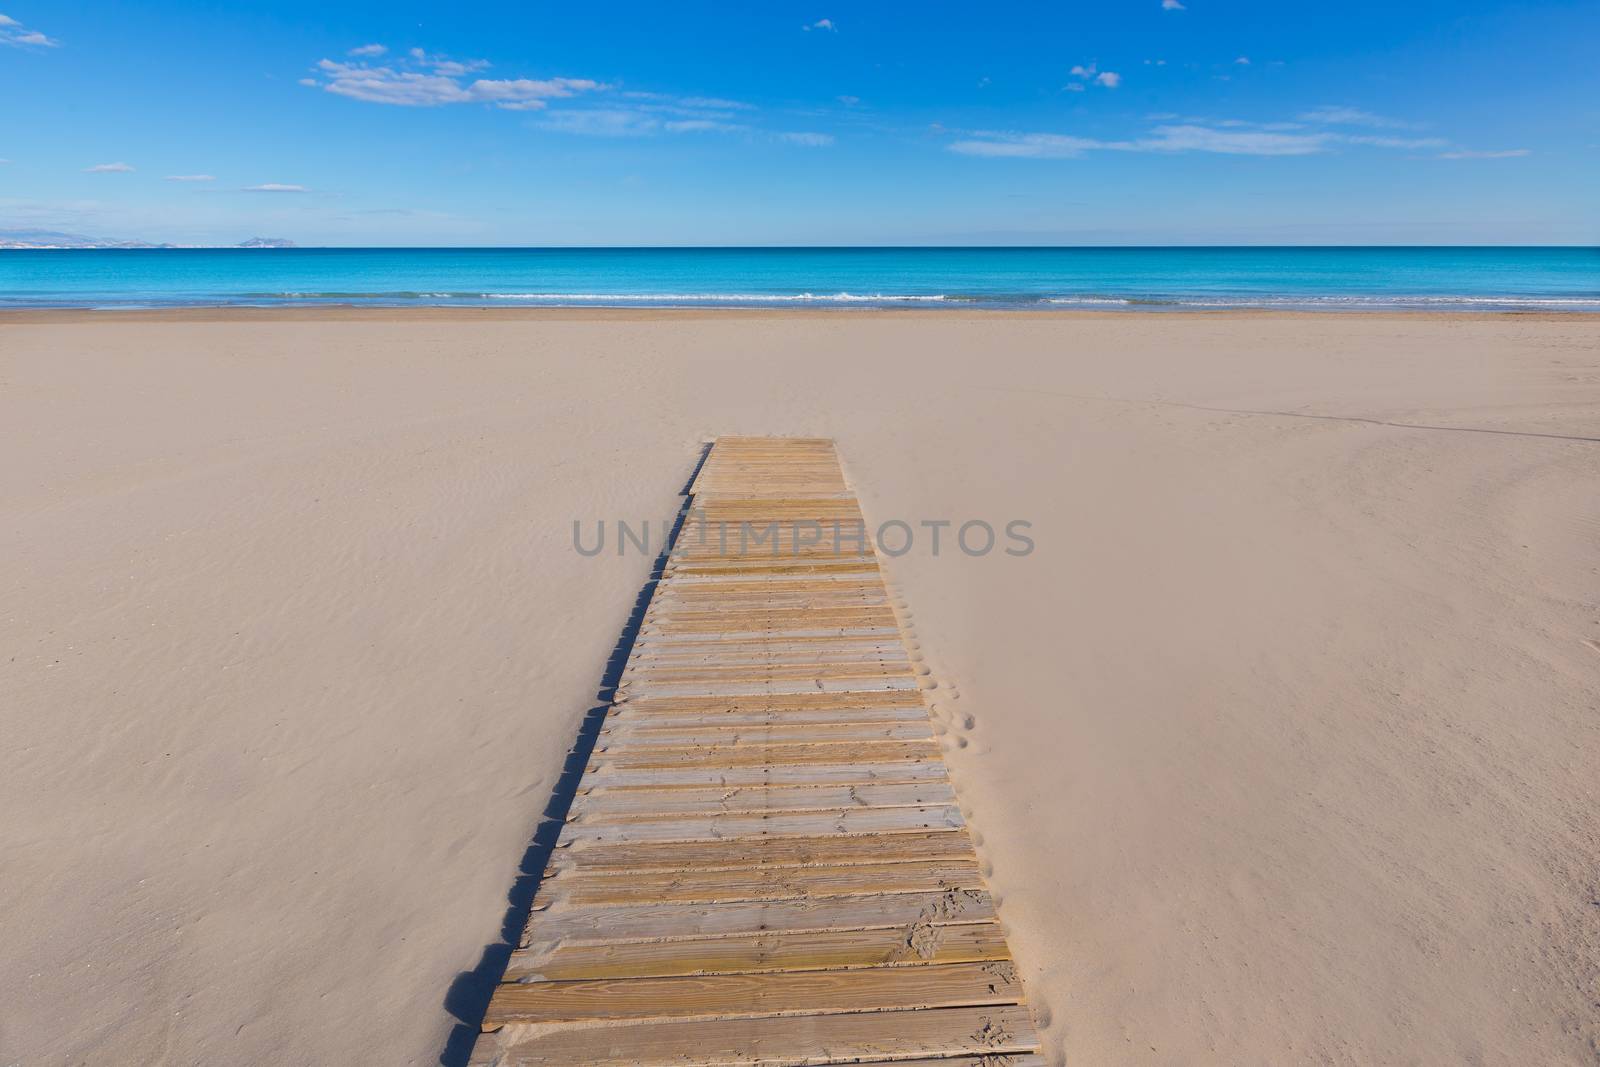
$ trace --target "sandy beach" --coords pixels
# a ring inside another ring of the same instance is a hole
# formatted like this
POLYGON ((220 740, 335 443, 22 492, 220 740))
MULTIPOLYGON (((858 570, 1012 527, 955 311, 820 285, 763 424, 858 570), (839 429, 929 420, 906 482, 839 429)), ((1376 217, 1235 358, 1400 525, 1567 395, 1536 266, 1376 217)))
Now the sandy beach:
POLYGON ((509 890, 653 561, 650 552, 576 552, 572 526, 668 519, 707 439, 734 433, 833 437, 871 519, 909 523, 918 540, 888 566, 929 664, 949 763, 1054 1064, 1595 1063, 1600 1042, 1600 315, 242 310, 131 313, 25 312, 0 317, 0 1064, 324 1064, 461 1062, 479 958, 500 939, 509 890), (1029 523, 1032 553, 965 555, 948 538, 967 520, 1029 523), (951 522, 937 555, 926 523, 951 522))

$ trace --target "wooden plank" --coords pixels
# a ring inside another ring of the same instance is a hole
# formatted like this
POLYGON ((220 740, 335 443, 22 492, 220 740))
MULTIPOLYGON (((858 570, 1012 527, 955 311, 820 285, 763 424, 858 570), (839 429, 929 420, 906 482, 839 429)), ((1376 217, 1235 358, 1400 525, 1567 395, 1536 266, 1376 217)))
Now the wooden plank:
MULTIPOLYGON (((751 901, 820 899, 846 896, 936 892, 985 889, 978 864, 973 856, 913 863, 903 862, 705 870, 607 873, 572 870, 559 871, 540 886, 538 902, 579 906, 634 905, 650 901, 686 903, 727 903, 751 901)), ((541 915, 536 911, 530 919, 528 937, 537 940, 540 936, 534 928, 541 915)))
POLYGON ((743 934, 683 940, 568 945, 513 951, 505 975, 505 982, 541 981, 776 971, 794 971, 1000 960, 1009 959, 1009 951, 997 923, 942 924, 918 921, 902 927, 743 934))
POLYGON ((916 967, 904 972, 896 968, 668 977, 650 980, 614 979, 520 983, 504 988, 483 1022, 484 1029, 496 1029, 509 1023, 559 1023, 591 1020, 773 1015, 918 1009, 1017 1003, 1021 986, 1010 961, 916 967))
POLYGON ((606 720, 607 728, 625 727, 670 729, 691 726, 795 725, 836 723, 845 724, 901 722, 928 722, 927 710, 922 706, 862 708, 849 706, 822 708, 772 709, 719 706, 711 710, 688 710, 633 714, 629 703, 613 706, 606 720))
POLYGON ((1009 1006, 942 1008, 911 1012, 886 1012, 681 1021, 650 1021, 593 1027, 543 1028, 509 1025, 493 1036, 498 1040, 481 1042, 479 1063, 507 1067, 643 1067, 813 1067, 893 1058, 975 1056, 990 1059, 989 1067, 999 1067, 992 1057, 1037 1052, 1040 1040, 1025 1007, 1009 1006))
POLYGON ((556 847, 550 866, 557 868, 576 867, 591 871, 709 870, 753 867, 830 866, 879 862, 963 858, 976 854, 965 828, 935 832, 742 839, 734 841, 701 841, 690 843, 655 843, 588 846, 580 850, 556 847))
MULTIPOLYGON (((947 889, 943 891, 712 903, 669 903, 654 899, 647 904, 598 906, 558 903, 540 912, 525 934, 547 948, 559 943, 578 944, 625 940, 643 940, 784 931, 793 932, 904 926, 921 921, 939 924, 993 920, 993 904, 985 890, 947 889)), ((536 943, 527 940, 520 948, 534 947, 536 943)))
POLYGON ((598 743, 601 752, 648 749, 677 749, 714 748, 779 744, 857 744, 864 741, 909 740, 933 741, 932 723, 924 721, 827 724, 786 723, 734 726, 695 725, 662 727, 622 725, 602 730, 598 743))
POLYGON ((691 842, 836 834, 891 834, 959 829, 965 825, 959 808, 953 804, 917 807, 853 808, 803 812, 770 812, 672 816, 665 820, 589 821, 581 819, 568 822, 561 833, 561 846, 574 848, 645 842, 691 842))
POLYGON ((925 709, 921 690, 872 690, 852 693, 832 693, 816 692, 751 694, 727 696, 685 695, 648 697, 638 696, 626 699, 618 710, 630 714, 696 714, 721 711, 778 711, 853 708, 895 707, 925 709))
POLYGON ((741 682, 767 683, 780 680, 797 679, 808 681, 823 679, 869 679, 893 677, 911 678, 914 673, 909 661, 899 662, 873 659, 842 662, 806 662, 664 663, 642 662, 629 669, 624 676, 624 684, 632 688, 643 682, 657 685, 666 684, 741 682))
POLYGON ((956 796, 946 780, 920 783, 852 786, 690 788, 590 792, 574 799, 568 818, 592 821, 669 817, 684 814, 820 810, 953 804, 956 796))
POLYGON ((927 740, 860 742, 844 757, 835 745, 811 743, 733 745, 686 750, 641 748, 623 748, 596 753, 590 764, 595 770, 674 769, 711 766, 726 768, 838 763, 844 758, 866 763, 916 762, 943 758, 939 745, 927 740))
POLYGON ((601 766, 585 776, 581 786, 590 789, 617 789, 714 786, 733 787, 782 785, 888 784, 947 779, 947 770, 940 758, 919 762, 805 764, 790 766, 762 766, 734 767, 700 766, 664 768, 620 769, 601 766))

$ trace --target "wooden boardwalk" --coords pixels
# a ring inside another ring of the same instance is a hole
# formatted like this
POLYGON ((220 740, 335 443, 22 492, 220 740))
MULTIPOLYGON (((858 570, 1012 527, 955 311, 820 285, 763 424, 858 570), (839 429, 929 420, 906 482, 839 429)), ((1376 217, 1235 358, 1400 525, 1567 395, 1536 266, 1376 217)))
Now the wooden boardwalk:
POLYGON ((691 488, 693 503, 653 595, 626 670, 541 886, 526 931, 489 1008, 472 1062, 499 1065, 795 1065, 895 1063, 903 1067, 1041 1067, 1038 1038, 947 774, 873 547, 859 535, 863 518, 828 439, 722 438, 716 442, 691 488))

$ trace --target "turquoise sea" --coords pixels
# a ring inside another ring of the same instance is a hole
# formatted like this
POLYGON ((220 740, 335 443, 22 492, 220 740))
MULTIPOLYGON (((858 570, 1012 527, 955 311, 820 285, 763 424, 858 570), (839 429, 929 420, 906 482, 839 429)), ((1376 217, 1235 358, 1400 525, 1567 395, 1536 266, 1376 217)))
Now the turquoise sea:
POLYGON ((1354 247, 916 248, 360 249, 220 249, 0 250, 0 307, 142 308, 179 306, 316 304, 522 306, 881 306, 1070 309, 1252 308, 1600 311, 1600 249, 1573 247, 1354 247))

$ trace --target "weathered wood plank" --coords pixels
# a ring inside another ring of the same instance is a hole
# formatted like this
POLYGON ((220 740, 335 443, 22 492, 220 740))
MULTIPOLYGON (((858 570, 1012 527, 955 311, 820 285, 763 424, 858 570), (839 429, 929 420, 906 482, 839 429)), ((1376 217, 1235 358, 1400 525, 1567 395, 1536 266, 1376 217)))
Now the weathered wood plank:
POLYGON ((911 678, 914 672, 910 662, 890 662, 879 660, 860 660, 853 662, 820 663, 816 662, 777 663, 768 662, 665 664, 645 662, 630 669, 624 676, 624 685, 635 689, 641 682, 659 685, 665 684, 753 682, 760 684, 793 679, 812 681, 823 679, 871 679, 883 677, 911 678))
POLYGON ((689 843, 660 843, 593 845, 581 849, 555 848, 551 862, 552 869, 575 868, 590 871, 711 870, 753 867, 830 866, 880 862, 964 858, 975 854, 965 828, 933 832, 741 839, 736 841, 700 841, 689 843))
POLYGON ((668 903, 656 899, 644 904, 596 906, 557 903, 533 914, 520 948, 626 940, 677 939, 731 934, 904 926, 921 921, 937 924, 993 920, 993 904, 985 890, 951 888, 943 891, 712 903, 668 903))
MULTIPOLYGON (((974 857, 911 863, 904 862, 678 871, 595 873, 573 870, 559 871, 541 886, 537 901, 578 906, 633 905, 652 901, 710 903, 796 899, 818 899, 858 895, 940 892, 955 889, 984 889, 984 882, 974 857)), ((529 925, 539 919, 536 912, 529 925)))
POLYGON ((1017 1003, 1021 989, 1012 962, 1000 961, 917 967, 903 972, 895 968, 664 977, 648 981, 616 979, 515 983, 501 990, 482 1026, 494 1030, 509 1023, 557 1023, 605 1019, 636 1019, 899 1010, 1017 1003))
POLYGON ((603 752, 649 748, 682 748, 777 744, 781 743, 832 744, 887 740, 933 740, 932 724, 925 719, 917 721, 846 723, 836 724, 770 723, 729 726, 713 725, 662 726, 621 724, 603 729, 597 743, 603 752))
POLYGON ((649 842, 697 842, 825 835, 888 834, 961 829, 965 824, 959 808, 953 804, 918 807, 852 808, 805 812, 766 812, 679 816, 658 820, 599 821, 569 820, 561 834, 561 846, 576 849, 607 845, 649 842))
POLYGON ((921 690, 872 690, 849 693, 801 692, 714 696, 691 694, 653 697, 635 696, 622 701, 619 710, 626 714, 643 715, 659 714, 668 715, 697 714, 722 711, 769 712, 827 709, 892 707, 925 709, 921 690))
POLYGON ((919 762, 804 764, 791 766, 693 767, 622 769, 600 766, 585 776, 582 786, 591 789, 612 789, 719 786, 728 787, 774 785, 890 784, 946 779, 947 770, 940 757, 919 762))
POLYGON ((981 961, 1009 959, 1009 951, 997 923, 942 924, 918 921, 902 927, 743 934, 685 940, 628 942, 571 945, 563 943, 513 952, 505 974, 506 982, 666 976, 673 975, 791 971, 981 961))
POLYGON ((671 817, 684 814, 821 810, 954 804, 954 790, 946 780, 919 783, 884 785, 788 787, 683 788, 617 791, 601 790, 576 797, 569 811, 569 818, 596 821, 671 817))
MULTIPOLYGON (((834 744, 786 744, 734 745, 694 750, 630 748, 596 753, 590 764, 595 770, 670 769, 697 767, 715 767, 732 768, 752 766, 772 767, 786 765, 838 763, 844 758, 834 744)), ((866 763, 916 762, 942 758, 938 744, 923 740, 864 742, 854 746, 848 758, 866 763)))
POLYGON ((507 1025, 482 1051, 481 1063, 510 1067, 681 1067, 808 1067, 916 1057, 945 1058, 964 1055, 991 1058, 1004 1055, 1034 1053, 1040 1048, 1039 1038, 1025 1007, 1011 1006, 942 1008, 911 1012, 883 1012, 698 1021, 648 1021, 618 1025, 548 1029, 507 1025))

